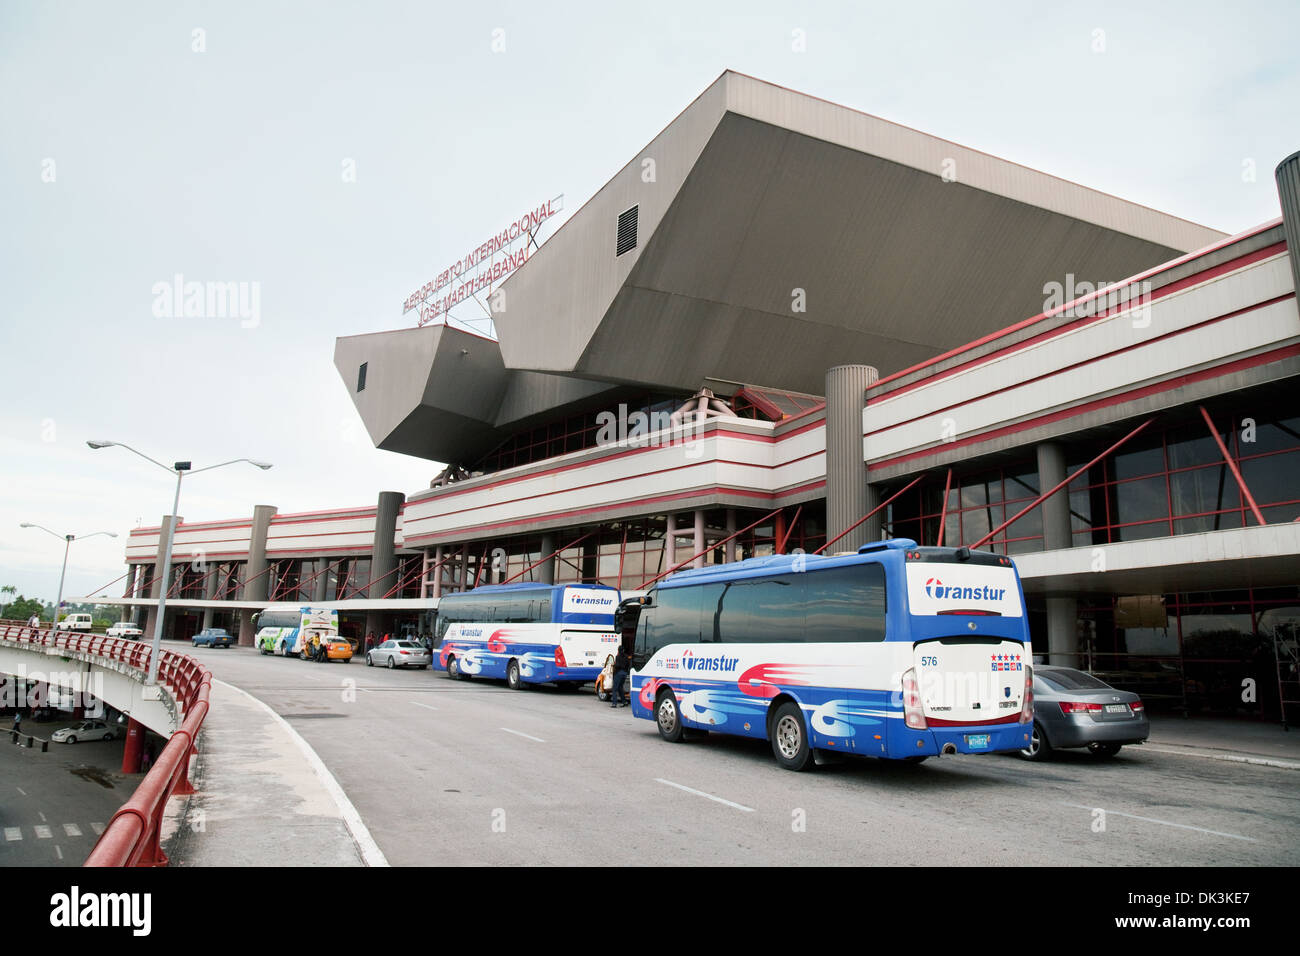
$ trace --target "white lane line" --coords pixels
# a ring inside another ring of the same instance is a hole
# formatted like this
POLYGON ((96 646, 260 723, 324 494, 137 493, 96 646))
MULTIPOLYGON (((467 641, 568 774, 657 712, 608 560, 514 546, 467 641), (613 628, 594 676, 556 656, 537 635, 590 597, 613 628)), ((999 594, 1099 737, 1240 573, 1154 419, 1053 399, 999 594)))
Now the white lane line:
POLYGON ((701 791, 661 778, 655 778, 657 782, 676 788, 683 791, 732 807, 745 812, 754 812, 754 808, 742 805, 708 793, 701 791))
POLYGON ((410 701, 413 705, 418 706, 433 711, 437 711, 438 708, 416 701, 410 701))
POLYGON ((27 796, 27 793, 20 787, 15 787, 19 794, 24 795, 22 796, 27 796))
POLYGON ((19 827, 4 827, 4 834, 6 842, 21 841, 23 838, 21 830, 19 827))
POLYGON ((46 817, 44 813, 38 811, 38 815, 40 816, 42 823, 48 822, 46 817))
MULTIPOLYGON (((1240 840, 1250 842, 1259 842, 1257 839, 1235 834, 1211 830, 1199 827, 1131 814, 1101 808, 1106 814, 1124 817, 1157 824, 1240 840)), ((1065 806, 1088 810, 1094 810, 1099 808, 1065 802, 1065 806)))
POLYGON ((221 685, 244 696, 266 712, 269 717, 283 729, 298 746, 335 802, 349 831, 357 845, 363 861, 368 866, 389 866, 387 859, 375 841, 358 812, 337 780, 307 741, 283 718, 268 705, 241 688, 220 680, 221 685))
POLYGON ((63 852, 60 846, 56 845, 56 852, 59 860, 63 860, 63 852))
POLYGON ((92 822, 91 827, 95 834, 98 836, 103 834, 105 828, 105 824, 101 822, 92 822))
POLYGON ((78 825, 73 823, 66 823, 62 825, 67 837, 79 837, 83 835, 82 831, 78 825))
POLYGON ((310 680, 316 682, 321 682, 321 678, 308 675, 300 675, 305 679, 310 680))
POLYGON ((504 727, 499 728, 508 733, 531 740, 544 743, 543 739, 508 728, 504 727))
POLYGON ((51 827, 44 825, 37 825, 33 827, 36 838, 41 839, 47 839, 52 837, 51 827))

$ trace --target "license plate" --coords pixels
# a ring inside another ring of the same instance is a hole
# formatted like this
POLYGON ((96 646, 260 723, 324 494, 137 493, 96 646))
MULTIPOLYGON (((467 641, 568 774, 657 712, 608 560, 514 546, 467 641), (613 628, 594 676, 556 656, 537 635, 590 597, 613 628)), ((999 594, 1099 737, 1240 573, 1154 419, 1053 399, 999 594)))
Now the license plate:
POLYGON ((988 734, 978 734, 976 735, 966 735, 965 739, 968 746, 973 749, 988 748, 990 738, 988 734))
POLYGON ((1130 711, 1128 705, 1124 704, 1108 704, 1105 709, 1107 713, 1116 714, 1126 714, 1130 711))

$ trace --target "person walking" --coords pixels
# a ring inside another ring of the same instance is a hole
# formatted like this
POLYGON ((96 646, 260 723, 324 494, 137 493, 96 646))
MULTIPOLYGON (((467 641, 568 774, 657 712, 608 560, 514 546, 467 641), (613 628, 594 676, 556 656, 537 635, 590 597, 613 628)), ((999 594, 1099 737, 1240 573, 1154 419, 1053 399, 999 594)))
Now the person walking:
POLYGON ((625 648, 621 646, 614 660, 611 693, 611 707, 627 706, 629 702, 623 693, 624 682, 627 678, 630 667, 630 662, 625 648))
POLYGON ((373 650, 375 645, 375 637, 374 632, 370 632, 366 638, 365 645, 365 649, 367 653, 373 650))
POLYGON ((28 622, 28 627, 34 629, 38 629, 40 624, 40 620, 38 614, 33 614, 28 622))
POLYGON ((15 710, 12 728, 15 733, 20 732, 21 728, 22 715, 20 710, 15 710))

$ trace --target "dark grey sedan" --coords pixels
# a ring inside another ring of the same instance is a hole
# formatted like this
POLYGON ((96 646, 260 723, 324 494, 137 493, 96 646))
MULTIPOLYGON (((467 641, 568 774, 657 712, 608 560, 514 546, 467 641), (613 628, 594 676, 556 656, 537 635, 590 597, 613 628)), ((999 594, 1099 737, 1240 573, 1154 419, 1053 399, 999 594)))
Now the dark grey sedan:
POLYGON ((430 652, 421 644, 413 641, 401 640, 388 640, 366 654, 366 666, 385 666, 391 669, 399 667, 411 667, 426 668, 430 666, 431 660, 430 652))
POLYGON ((1113 757, 1124 745, 1142 743, 1149 735, 1149 723, 1143 703, 1137 694, 1116 689, 1093 676, 1073 668, 1043 665, 1034 667, 1034 720, 1031 746, 1018 752, 1024 759, 1043 760, 1055 749, 1085 748, 1098 757, 1113 757))

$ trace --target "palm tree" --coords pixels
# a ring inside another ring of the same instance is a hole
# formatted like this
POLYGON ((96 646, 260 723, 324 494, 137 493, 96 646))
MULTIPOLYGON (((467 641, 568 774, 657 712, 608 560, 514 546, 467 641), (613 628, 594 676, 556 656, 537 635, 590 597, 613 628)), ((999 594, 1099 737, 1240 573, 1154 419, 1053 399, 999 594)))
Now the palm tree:
MULTIPOLYGON (((16 586, 8 585, 4 586, 0 586, 0 595, 4 595, 8 598, 12 598, 17 592, 16 586)), ((3 611, 8 605, 8 600, 6 600, 4 605, 0 605, 0 620, 4 617, 3 611)))

